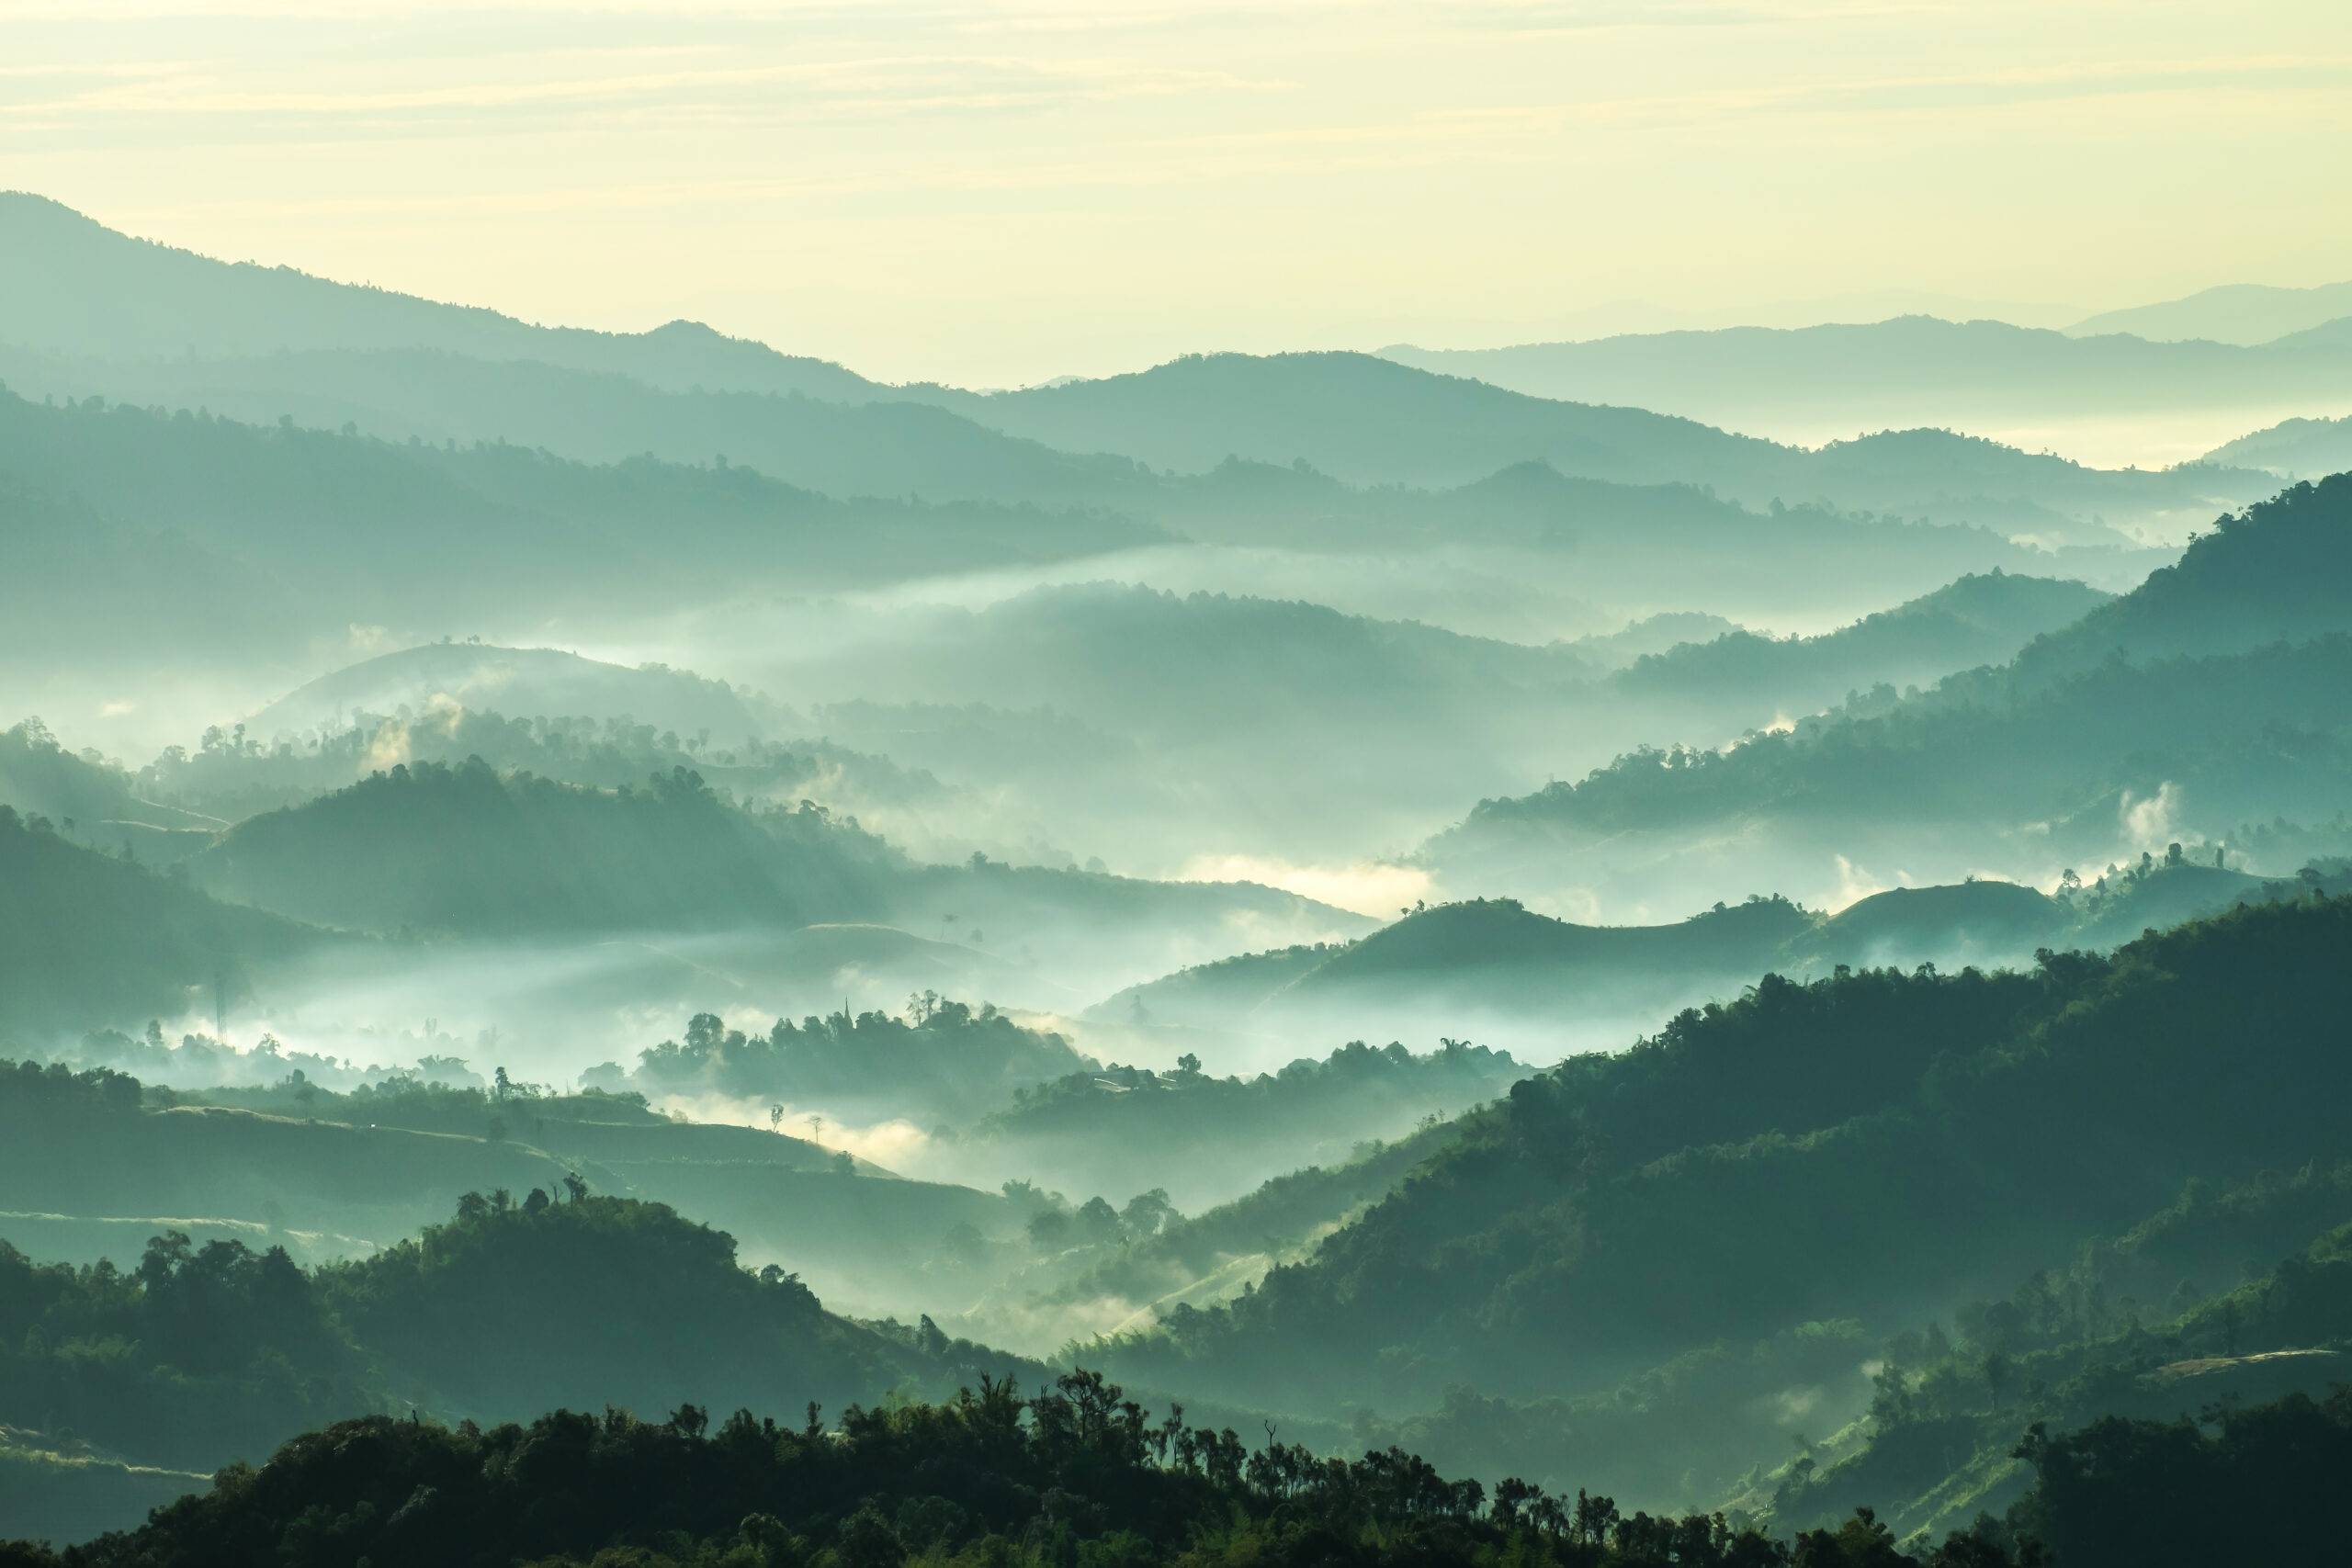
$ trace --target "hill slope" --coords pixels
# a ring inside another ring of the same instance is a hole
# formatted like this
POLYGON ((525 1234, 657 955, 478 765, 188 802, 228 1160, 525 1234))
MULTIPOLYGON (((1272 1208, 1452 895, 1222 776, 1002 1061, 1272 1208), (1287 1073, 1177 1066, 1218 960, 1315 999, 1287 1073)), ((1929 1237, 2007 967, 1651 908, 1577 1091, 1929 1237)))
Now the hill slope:
POLYGON ((1860 973, 1803 986, 1772 980, 1733 1005, 1679 1017, 1658 1039, 1620 1057, 1582 1057, 1518 1087, 1494 1114, 1302 1267, 1277 1270, 1250 1300, 1215 1314, 1173 1315, 1169 1337, 1121 1347, 1120 1364, 1249 1382, 1304 1400, 1378 1398, 1501 1378, 1524 1390, 1585 1388, 1722 1337, 1752 1337, 1836 1315, 1879 1319, 1955 1300, 1989 1275, 2019 1278, 2083 1235, 2127 1227, 2198 1176, 2217 1179, 2347 1153, 2346 1136, 2314 1101, 2337 1091, 2348 1066, 2315 1026, 2352 995, 2352 904, 2332 900, 2250 908, 2135 942, 2110 959, 2064 955, 2030 975, 1860 973), (2275 1058, 2255 1073, 2214 1040, 2256 1042, 2275 1058), (1727 1267, 1746 1282, 1736 1292, 1708 1287, 1727 1267))
POLYGON ((1550 843, 1566 852, 1623 832, 1686 833, 1713 824, 1815 822, 1849 855, 1870 852, 1869 824, 1903 820, 1913 854, 1939 822, 2023 834, 2035 823, 2042 857, 2109 859, 2150 836, 2132 807, 2162 797, 2165 827, 2178 835, 2183 812, 2211 840, 2249 820, 2330 820, 2347 805, 2340 768, 2352 737, 2330 695, 2352 664, 2352 479, 2298 487, 2199 537, 2176 567, 2024 649, 2009 665, 1953 676, 1917 696, 1871 692, 1785 733, 1757 735, 1726 750, 1639 750, 1581 780, 1512 800, 1488 800, 1430 848, 1440 863, 1465 868, 1550 843))
POLYGON ((2352 281, 2301 288, 2247 284, 2217 286, 2181 298, 2093 314, 2065 330, 2072 337, 2126 333, 2151 341, 2203 340, 2221 344, 2254 344, 2266 343, 2352 314, 2352 281))
POLYGON ((245 728, 260 738, 309 731, 361 715, 423 714, 435 706, 531 716, 634 720, 691 735, 699 728, 729 744, 763 734, 769 722, 750 699, 722 683, 663 667, 630 669, 557 649, 442 642, 384 654, 317 678, 249 716, 245 728))
POLYGON ((64 839, 44 818, 27 818, 0 803, 0 1037, 30 1041, 108 1024, 136 1027, 151 1017, 176 1017, 242 998, 256 970, 321 948, 324 935, 275 916, 215 901, 179 881, 64 839))
POLYGON ((378 931, 706 930, 750 923, 797 925, 876 912, 882 875, 899 863, 880 841, 808 812, 749 815, 720 802, 697 775, 680 771, 636 791, 591 791, 520 774, 503 779, 477 759, 458 765, 403 764, 306 805, 246 819, 189 863, 193 880, 220 896, 337 926, 378 931))
POLYGON ((1806 424, 1830 430, 1909 425, 2002 429, 2071 415, 2278 408, 2352 397, 2352 354, 2196 341, 2158 343, 2114 332, 2071 334, 1983 321, 1960 323, 1917 315, 1872 323, 1783 329, 1747 327, 1464 351, 1385 350, 1399 362, 1450 374, 1470 376, 1535 397, 1652 407, 1723 425, 1789 436, 1806 424))
POLYGON ((2006 660, 2036 637, 2070 626, 2109 596, 2075 582, 2007 575, 1997 571, 1964 577, 1942 589, 1822 636, 1783 640, 1735 630, 1706 643, 1686 643, 1636 659, 1614 682, 1625 694, 1647 704, 1680 705, 1757 716, 1814 709, 1880 682, 1899 686, 1929 683, 1951 672, 2006 660))
POLYGON ((2207 461, 2226 466, 2260 468, 2290 479, 2312 479, 2352 468, 2352 416, 2335 419, 2294 418, 2234 439, 2207 454, 2207 461))
POLYGON ((886 389, 829 362, 785 355, 683 320, 639 334, 535 325, 492 310, 435 302, 369 287, 338 283, 284 267, 225 262, 117 232, 52 200, 23 192, 0 193, 0 339, 62 354, 103 359, 141 359, 163 355, 209 358, 285 354, 316 349, 425 348, 492 360, 526 359, 581 369, 628 375, 654 385, 809 394, 844 401, 869 398, 886 389))

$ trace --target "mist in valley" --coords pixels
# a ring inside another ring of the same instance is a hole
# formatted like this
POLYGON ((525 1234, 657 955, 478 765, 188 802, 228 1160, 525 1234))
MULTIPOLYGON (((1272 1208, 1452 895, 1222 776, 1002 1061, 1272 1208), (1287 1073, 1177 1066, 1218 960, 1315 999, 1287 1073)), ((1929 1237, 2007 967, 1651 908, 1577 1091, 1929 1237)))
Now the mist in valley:
POLYGON ((2352 1002, 2352 286, 2301 273, 2346 236, 2309 197, 2343 85, 2304 25, 2168 11, 2136 65, 2060 14, 1954 28, 1921 83, 1917 17, 1350 17, 586 14, 425 18, 396 5, 374 20, 159 16, 151 67, 61 14, 27 42, 40 150, 0 218, 0 1562, 728 1564, 1505 1562, 1577 1568, 1992 1568, 2330 1560, 2352 1342, 2352 1163, 2342 1021, 2352 1002), (2178 159, 2175 96, 2261 193, 2140 192, 2178 159), (157 187, 210 124, 242 171, 157 187), (1814 83, 1824 51, 1874 62, 1869 86, 1814 83), (1883 104, 1928 91, 1966 147, 1883 104), (1847 145, 1890 149, 1901 183, 1849 164, 1847 145))

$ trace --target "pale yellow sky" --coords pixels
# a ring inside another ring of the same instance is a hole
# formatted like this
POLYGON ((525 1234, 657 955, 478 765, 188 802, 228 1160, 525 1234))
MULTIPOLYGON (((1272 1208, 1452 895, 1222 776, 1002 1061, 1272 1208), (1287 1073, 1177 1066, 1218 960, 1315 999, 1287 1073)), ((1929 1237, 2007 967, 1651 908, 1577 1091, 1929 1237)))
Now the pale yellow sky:
POLYGON ((1462 4, 1159 5, 1067 1, 458 6, 338 0, 0 0, 0 186, 40 190, 119 227, 188 246, 577 324, 635 329, 684 314, 882 377, 1001 384, 1132 367, 1193 349, 1490 344, 1668 320, 1613 307, 1643 300, 1702 322, 1766 313, 1889 313, 1896 292, 1992 302, 2048 321, 2234 280, 2310 285, 2352 276, 2352 5, 2344 0, 1466 0, 1462 4))

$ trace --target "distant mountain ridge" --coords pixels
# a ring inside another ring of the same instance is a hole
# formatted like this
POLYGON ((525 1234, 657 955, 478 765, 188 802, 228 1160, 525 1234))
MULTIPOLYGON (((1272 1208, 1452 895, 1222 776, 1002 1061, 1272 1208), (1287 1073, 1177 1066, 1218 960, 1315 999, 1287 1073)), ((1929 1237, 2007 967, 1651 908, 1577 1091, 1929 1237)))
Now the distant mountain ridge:
POLYGON ((2153 341, 2199 340, 2248 345, 2268 343, 2352 314, 2352 280, 2301 288, 2254 284, 2222 285, 2177 299, 2096 313, 2064 329, 2073 337, 2125 333, 2153 341))
POLYGON ((2120 1229, 2176 1197, 2192 1174, 2212 1180, 2343 1156, 2346 1135, 2312 1098, 2347 1071, 2320 1026, 2346 1003, 2352 907, 2331 897, 2249 908, 2138 940, 2110 957, 2062 953, 2020 973, 1863 970, 1803 984, 1774 978, 1726 1006, 1685 1013, 1630 1053, 1577 1057, 1521 1084, 1419 1172, 1300 1265, 1275 1269, 1255 1294, 1212 1313, 1172 1311, 1164 1336, 1128 1338, 1109 1348, 1119 1370, 1250 1385, 1257 1397, 1316 1401, 1336 1365, 1352 1368, 1347 1396, 1401 1402, 1499 1372, 1517 1395, 1598 1388, 1702 1346, 1734 1344, 1844 1314, 1912 1321, 1969 1298, 1985 1274, 2018 1278, 2068 1255, 2083 1235, 2120 1229), (2211 1042, 2245 1029, 2292 1056, 2272 1071, 2246 1072, 2211 1042), (1764 1290, 1711 1290, 1730 1248, 1764 1290))
POLYGON ((2289 479, 2309 479, 2352 469, 2352 415, 2335 419, 2312 418, 2291 419, 2234 439, 2209 453, 2206 460, 2222 466, 2263 468, 2289 479))
POLYGON ((891 387, 681 323, 639 335, 572 332, 255 266, 232 266, 121 236, 38 197, 1 200, 0 320, 5 373, 28 390, 224 410, 244 419, 357 427, 393 439, 509 439, 596 461, 655 451, 677 462, 724 454, 789 482, 839 496, 909 494, 1107 506, 1152 516, 1157 488, 1135 465, 1203 472, 1234 456, 1285 464, 1301 457, 1350 482, 1451 487, 1529 459, 1620 483, 1709 482, 1750 502, 1825 496, 1844 506, 1984 518, 1987 501, 2119 517, 2251 500, 2255 489, 2221 476, 2077 475, 2011 454, 1958 490, 1928 472, 1883 471, 1869 482, 1854 467, 1639 409, 1531 401, 1477 383, 1419 375, 1369 355, 1195 355, 1136 374, 990 394, 934 386, 891 387), (129 290, 140 308, 116 309, 129 290))
POLYGON ((376 288, 332 281, 285 267, 219 261, 187 250, 122 235, 56 201, 26 192, 0 192, 0 339, 51 352, 102 359, 141 359, 159 355, 232 357, 322 349, 434 349, 487 359, 529 359, 570 368, 623 374, 673 391, 697 387, 815 396, 837 401, 864 401, 888 389, 830 362, 788 355, 682 320, 636 334, 537 325, 488 309, 443 303, 376 288))
POLYGON ((388 652, 315 679, 250 716, 245 728, 262 739, 349 721, 361 714, 392 715, 404 710, 421 716, 439 704, 515 715, 638 720, 691 735, 700 728, 726 744, 768 733, 772 720, 755 699, 721 682, 662 667, 628 668, 554 649, 503 647, 452 641, 388 652))
POLYGON ((2290 896, 2299 884, 2202 865, 2160 865, 2095 898, 2053 897, 2028 886, 1993 879, 1879 891, 1826 916, 1779 897, 1757 897, 1664 925, 1579 925, 1530 910, 1512 897, 1476 898, 1417 909, 1354 942, 1238 955, 1125 988, 1088 1010, 1090 1019, 1169 1030, 1261 1033, 1282 1038, 1354 1032, 1373 1039, 1434 1031, 1476 1038, 1509 1024, 1519 1032, 1556 1020, 1549 1037, 1555 1051, 1571 1045, 1565 1021, 1576 1015, 1662 1019, 1682 1007, 1735 997, 1767 972, 1810 977, 1849 967, 2020 964, 2043 945, 2105 945, 2233 907, 2290 896))
POLYGON ((1870 822, 1907 821, 1913 844, 1940 822, 2030 835, 2043 855, 2105 859, 2121 850, 2134 804, 2161 799, 2168 829, 2187 812, 2212 837, 2254 820, 2331 821, 2352 805, 2343 787, 2352 740, 2343 705, 2328 696, 2352 670, 2352 475, 2295 487, 2217 525, 2138 589, 2030 643, 2006 665, 1956 674, 1916 695, 1873 692, 1784 733, 1757 734, 1728 749, 1643 749, 1586 777, 1514 799, 1485 801, 1427 851, 1440 865, 1496 867, 1548 852, 1572 855, 1623 835, 1692 833, 1705 825, 1813 823, 1825 833, 1860 835, 1870 822))
POLYGON ((1792 420, 1852 430, 1892 424, 2008 429, 2055 418, 2236 408, 2275 410, 2300 400, 2352 400, 2352 346, 2321 340, 2307 344, 2218 343, 2199 339, 2157 342, 2113 332, 2086 336, 1986 321, 1951 322, 1930 317, 1898 317, 1881 322, 1790 329, 1738 328, 1475 350, 1383 349, 1384 356, 1427 370, 1472 377, 1541 398, 1635 405, 1685 415, 1726 427, 1785 434, 1792 420))

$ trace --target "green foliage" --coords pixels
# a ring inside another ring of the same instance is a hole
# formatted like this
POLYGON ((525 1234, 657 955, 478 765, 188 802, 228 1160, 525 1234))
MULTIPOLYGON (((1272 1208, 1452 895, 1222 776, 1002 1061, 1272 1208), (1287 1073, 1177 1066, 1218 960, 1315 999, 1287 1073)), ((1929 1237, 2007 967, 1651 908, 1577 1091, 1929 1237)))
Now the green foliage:
POLYGON ((258 1253, 233 1240, 194 1246, 184 1232, 155 1236, 136 1270, 35 1263, 0 1241, 0 1419, 69 1434, 164 1465, 209 1467, 237 1453, 265 1453, 291 1432, 379 1404, 367 1366, 305 1274, 277 1247, 258 1253))
MULTIPOLYGON (((655 1203, 591 1194, 576 1180, 517 1197, 506 1189, 465 1194, 454 1218, 369 1258, 302 1270, 277 1247, 257 1251, 232 1239, 197 1245, 179 1230, 155 1236, 136 1269, 35 1263, 0 1243, 0 1423, 72 1434, 144 1461, 208 1468, 238 1457, 259 1458, 302 1427, 372 1408, 414 1408, 500 1420, 565 1404, 659 1410, 728 1396, 777 1409, 876 1399, 894 1388, 944 1390, 989 1367, 1035 1368, 943 1334, 858 1325, 827 1312, 798 1277, 771 1264, 755 1272, 737 1267, 733 1239, 655 1203)), ((104 1113, 127 1081, 110 1075, 40 1074, 47 1115, 66 1124, 104 1113)))
POLYGON ((401 711, 271 739, 211 731, 195 751, 175 747, 139 772, 139 785, 147 795, 233 820, 301 802, 361 780, 381 768, 383 758, 455 765, 477 756, 501 773, 527 773, 561 783, 600 789, 632 788, 649 777, 685 767, 700 773, 716 788, 746 797, 797 801, 821 778, 845 773, 845 786, 865 798, 895 801, 925 797, 938 788, 926 775, 908 775, 888 761, 820 742, 777 743, 737 734, 719 743, 622 717, 516 717, 468 708, 414 716, 403 704, 401 711))
MULTIPOLYGON (((1024 1401, 1009 1382, 986 1377, 945 1404, 847 1409, 836 1434, 780 1425, 741 1410, 713 1428, 705 1409, 682 1405, 665 1424, 558 1412, 524 1426, 449 1428, 382 1417, 345 1423, 288 1444, 266 1469, 224 1472, 209 1493, 163 1509, 143 1530, 102 1540, 73 1556, 88 1568, 203 1562, 277 1562, 297 1568, 356 1562, 728 1568, 809 1562, 831 1568, 882 1568, 909 1560, 963 1564, 1259 1564, 1457 1562, 1606 1568, 1889 1568, 1914 1563, 1865 1513, 1842 1529, 1783 1545, 1715 1517, 1651 1517, 1581 1494, 1571 1502, 1519 1481, 1452 1481, 1396 1448, 1345 1461, 1272 1440, 1252 1453, 1233 1431, 1190 1427, 1178 1410, 1160 1422, 1097 1374, 1077 1371, 1024 1401)), ((1968 1539, 1925 1560, 1936 1568, 1987 1568, 2031 1562, 1986 1539, 1968 1539)))
MULTIPOLYGON (((307 371, 388 375, 376 395, 411 403, 414 417, 372 436, 278 422, 288 403, 274 392, 241 408, 233 368, 217 367, 201 387, 178 388, 167 368, 138 374, 119 367, 87 389, 158 402, 153 409, 82 395, 83 375, 41 364, 36 373, 77 393, 54 406, 0 392, 0 466, 17 484, 0 491, 0 526, 40 506, 78 503, 101 520, 168 525, 172 550, 198 567, 187 589, 220 584, 261 611, 262 630, 226 645, 215 625, 208 643, 249 653, 296 653, 293 635, 340 636, 352 617, 446 626, 449 614, 610 612, 642 604, 646 592, 703 596, 761 582, 794 587, 890 581, 910 558, 938 570, 1059 558, 1157 541, 1159 529, 1091 512, 828 498, 740 466, 708 466, 722 445, 773 474, 808 468, 831 495, 906 496, 913 473, 888 484, 827 484, 858 446, 911 452, 919 432, 962 423, 934 410, 841 408, 806 399, 741 395, 668 396, 626 380, 527 364, 492 365, 414 353, 269 361, 265 369, 299 379, 307 371), (469 402, 481 414, 461 443, 442 444, 469 402), (439 408, 415 393, 438 379, 448 388, 439 408), (199 400, 239 412, 249 423, 194 409, 199 400), (603 463, 570 462, 531 444, 545 445, 603 463), (639 456, 659 444, 677 461, 639 456)), ((1025 501, 1074 500, 1054 472, 1084 461, 1027 451, 967 425, 975 445, 1007 456, 1039 482, 1003 487, 1025 501)), ((126 532, 113 551, 135 560, 141 536, 126 532)), ((107 657, 85 631, 74 634, 92 657, 107 657)), ((1114 481, 1132 465, 1102 463, 1114 481)))
POLYGON ((1640 748, 1586 777, 1519 798, 1483 801, 1464 825, 1435 846, 1442 854, 1467 855, 1480 844, 1588 839, 1630 829, 1690 828, 1758 813, 1777 819, 2011 824, 2094 815, 2111 836, 2115 801, 2153 797, 2168 783, 2218 821, 2289 812, 2323 818, 2343 808, 2339 788, 2352 744, 2328 695, 2351 681, 2352 475, 2295 487, 2221 524, 2141 587, 2026 649, 2011 664, 1952 676, 1928 692, 1903 694, 1883 686, 1786 732, 1757 735, 1728 750, 1640 748))
MULTIPOLYGON (((1747 719, 1774 712, 1805 712, 1834 704, 1849 693, 1877 682, 1910 684, 2009 659, 2038 636, 2069 626, 2110 597, 2076 582, 2006 573, 1997 570, 1966 576, 1938 591, 1822 636, 1781 639, 1739 631, 1642 656, 1613 678, 1621 691, 1652 707, 1679 703, 1747 719)), ((1670 721, 1688 726, 1684 714, 1674 711, 1670 721)))
POLYGON ((1027 1087, 1095 1066, 1059 1033, 1023 1027, 995 1009, 924 994, 914 998, 906 1018, 876 1011, 777 1021, 763 1036, 729 1029, 713 1014, 699 1014, 689 1021, 683 1042, 666 1041, 643 1052, 631 1080, 650 1094, 711 1092, 826 1106, 864 1102, 889 1104, 896 1112, 961 1118, 1001 1103, 1027 1087))
POLYGON ((877 881, 899 863, 894 851, 817 808, 741 810, 721 800, 695 772, 679 766, 631 790, 593 791, 523 773, 503 777, 478 757, 458 764, 401 764, 306 805, 247 819, 190 863, 193 879, 220 894, 333 925, 380 931, 457 931, 718 928, 754 921, 791 924, 869 911, 878 903, 877 881))
POLYGON ((1302 1266, 1275 1269, 1254 1295, 1224 1310, 1168 1314, 1166 1335, 1120 1346, 1118 1365, 1197 1389, 1231 1380, 1301 1400, 1434 1393, 1451 1382, 1568 1393, 1721 1337, 1758 1337, 1811 1319, 1884 1316, 1991 1270, 2024 1272, 2038 1253, 2132 1223, 2199 1174, 2215 1179, 2346 1150, 2343 1127, 2321 1108, 2346 1088, 2329 1023, 2352 1005, 2352 902, 2340 899, 2252 907, 2133 943, 2111 958, 2054 954, 2034 974, 1861 972, 1801 985, 1770 976, 1738 1002, 1680 1016, 1658 1038, 1619 1057, 1580 1057, 1523 1083, 1488 1117, 1302 1266), (2259 1065, 2212 1046, 2226 1038, 2262 1042, 2259 1065))
POLYGON ((2222 1412, 2212 1431, 2187 1420, 2166 1423, 2109 1417, 2066 1436, 2030 1432, 2018 1451, 2038 1472, 2038 1488, 2018 1513, 2068 1568, 2121 1568, 2155 1562, 2319 1564, 2341 1559, 2341 1522, 2321 1502, 2335 1495, 2352 1460, 2352 1393, 2340 1390, 2323 1404, 2299 1394, 2272 1404, 2222 1412))
POLYGON ((218 903, 180 878, 69 840, 56 821, 0 804, 0 952, 6 954, 6 982, 0 985, 0 1029, 29 1037, 85 1029, 95 1023, 129 1023, 243 996, 253 967, 316 949, 322 934, 275 916, 218 903))

